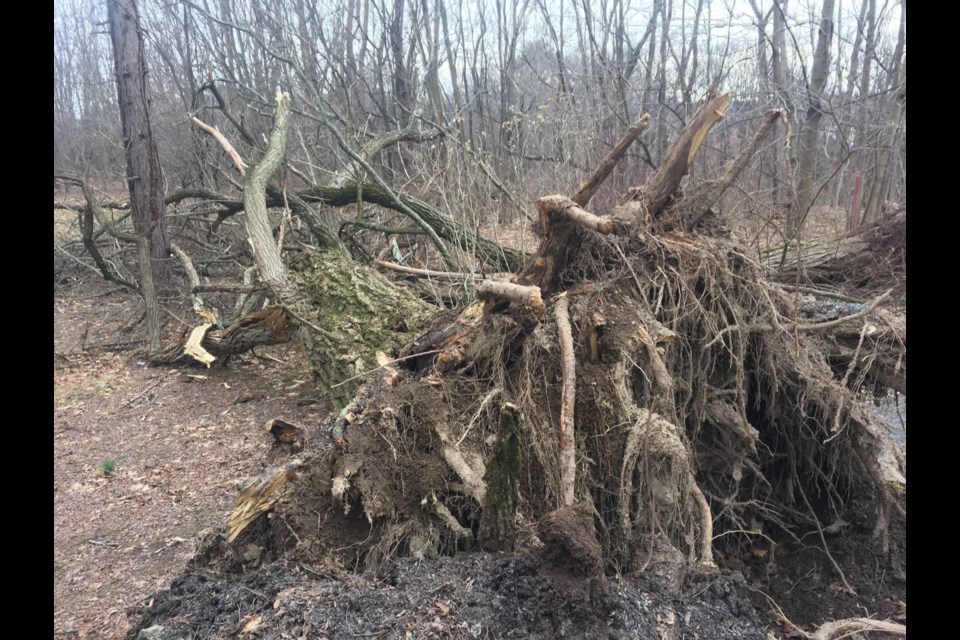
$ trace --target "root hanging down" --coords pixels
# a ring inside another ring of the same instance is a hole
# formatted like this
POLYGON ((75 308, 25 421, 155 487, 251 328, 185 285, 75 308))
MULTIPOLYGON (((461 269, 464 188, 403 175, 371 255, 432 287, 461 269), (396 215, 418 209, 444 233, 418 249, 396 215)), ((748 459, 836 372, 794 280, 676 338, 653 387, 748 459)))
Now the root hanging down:
POLYGON ((573 350, 573 342, 569 316, 568 300, 566 294, 561 294, 555 304, 555 314, 561 349, 562 385, 560 423, 561 427, 560 441, 561 459, 561 486, 563 507, 573 505, 575 498, 576 464, 576 447, 574 423, 575 415, 576 383, 576 365, 573 350))

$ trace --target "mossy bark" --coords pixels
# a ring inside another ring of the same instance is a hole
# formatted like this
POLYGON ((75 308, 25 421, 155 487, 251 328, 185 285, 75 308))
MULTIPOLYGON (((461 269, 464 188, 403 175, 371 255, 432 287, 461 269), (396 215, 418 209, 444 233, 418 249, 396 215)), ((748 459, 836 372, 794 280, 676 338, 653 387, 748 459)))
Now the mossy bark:
POLYGON ((309 313, 305 319, 323 331, 305 328, 301 333, 313 373, 322 387, 339 407, 345 406, 359 386, 368 380, 363 374, 377 369, 375 355, 378 350, 395 353, 424 329, 435 316, 437 310, 392 283, 377 271, 351 260, 349 256, 338 250, 319 252, 304 252, 290 262, 292 277, 309 302, 298 306, 299 311, 309 313))
POLYGON ((487 488, 486 498, 481 519, 480 538, 485 547, 502 550, 505 546, 513 546, 516 513, 519 506, 520 488, 520 477, 523 470, 522 439, 520 427, 522 415, 515 405, 507 403, 501 407, 498 433, 493 455, 484 478, 487 488))

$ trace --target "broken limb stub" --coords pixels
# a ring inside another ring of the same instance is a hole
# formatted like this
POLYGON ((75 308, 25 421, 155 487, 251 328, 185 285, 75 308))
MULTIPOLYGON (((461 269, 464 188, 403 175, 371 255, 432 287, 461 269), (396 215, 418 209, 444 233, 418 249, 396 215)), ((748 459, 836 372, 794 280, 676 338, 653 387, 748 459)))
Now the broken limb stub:
POLYGON ((501 299, 525 306, 530 308, 538 318, 542 316, 545 309, 539 286, 532 286, 520 285, 507 282, 500 282, 485 280, 478 284, 476 288, 477 297, 482 300, 496 300, 501 299))
MULTIPOLYGON (((540 216, 542 227, 545 234, 549 233, 551 217, 560 216, 602 234, 607 235, 618 231, 618 225, 612 218, 604 216, 598 216, 584 209, 571 199, 562 195, 553 195, 539 198, 536 203, 540 216)), ((624 231, 621 226, 619 231, 624 231)))

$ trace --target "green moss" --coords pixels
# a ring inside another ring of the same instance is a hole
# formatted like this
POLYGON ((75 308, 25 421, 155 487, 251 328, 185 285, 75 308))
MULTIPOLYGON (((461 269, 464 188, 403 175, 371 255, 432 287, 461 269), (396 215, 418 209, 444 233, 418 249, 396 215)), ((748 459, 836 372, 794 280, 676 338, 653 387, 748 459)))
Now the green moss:
POLYGON ((492 548, 511 547, 516 514, 520 499, 520 480, 523 461, 520 426, 522 417, 517 407, 507 402, 501 408, 497 440, 492 457, 488 464, 484 479, 487 485, 487 492, 481 522, 480 537, 485 546, 492 548))
POLYGON ((318 382, 339 407, 345 405, 358 387, 369 379, 362 374, 376 370, 375 351, 395 352, 407 344, 430 323, 437 311, 408 292, 394 285, 377 271, 356 262, 343 252, 332 250, 320 252, 305 251, 291 261, 290 266, 297 284, 309 299, 309 321, 322 329, 323 334, 307 329, 301 332, 310 363, 318 382))

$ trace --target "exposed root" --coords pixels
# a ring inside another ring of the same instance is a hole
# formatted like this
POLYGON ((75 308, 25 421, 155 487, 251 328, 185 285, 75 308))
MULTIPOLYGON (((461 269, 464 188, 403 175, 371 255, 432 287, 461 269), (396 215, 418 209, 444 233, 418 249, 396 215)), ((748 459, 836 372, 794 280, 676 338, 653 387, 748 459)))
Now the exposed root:
POLYGON ((906 626, 902 624, 886 621, 874 620, 866 618, 849 618, 825 623, 819 627, 815 633, 809 636, 813 640, 833 640, 857 633, 877 632, 905 637, 907 633, 906 626))
POLYGON ((463 482, 468 495, 475 499, 478 504, 483 504, 486 493, 486 485, 483 479, 485 472, 485 467, 483 462, 478 456, 472 455, 472 463, 468 462, 463 452, 451 441, 448 433, 441 425, 437 425, 435 430, 443 443, 442 450, 442 456, 451 469, 455 471, 463 482))
POLYGON ((560 421, 561 481, 563 506, 571 506, 574 502, 576 470, 576 447, 574 423, 574 410, 576 394, 576 369, 567 298, 566 294, 560 294, 555 305, 555 315, 559 336, 561 351, 562 383, 560 421))
MULTIPOLYGON (((852 522, 851 510, 873 503, 876 514, 858 514, 858 526, 872 527, 882 552, 890 551, 889 530, 905 513, 905 455, 864 408, 858 394, 861 382, 905 377, 904 345, 896 328, 875 321, 875 304, 866 311, 882 342, 866 329, 849 334, 851 320, 799 323, 799 298, 767 283, 762 268, 729 241, 678 233, 603 235, 605 218, 583 216, 587 195, 552 205, 576 215, 546 215, 542 247, 514 283, 486 282, 477 289, 483 301, 439 322, 402 351, 388 383, 352 401, 342 416, 329 419, 336 443, 320 492, 303 490, 281 505, 297 539, 308 541, 332 521, 344 529, 348 551, 332 550, 328 537, 308 551, 318 555, 338 553, 359 565, 376 565, 396 553, 423 557, 470 547, 476 534, 503 538, 519 519, 536 523, 549 550, 566 553, 590 570, 629 571, 656 564, 678 589, 688 562, 709 565, 763 540, 773 546, 817 535, 847 591, 856 592, 840 561, 827 545, 831 527, 852 522), (543 313, 543 299, 559 292, 552 314, 543 313), (494 396, 509 412, 495 415, 494 396)), ((672 164, 659 177, 619 219, 632 219, 653 202, 680 212, 684 204, 673 192, 707 130, 721 115, 727 101, 715 96, 693 121, 695 127, 671 153, 672 164)), ((265 486, 264 506, 277 504, 265 486)))

